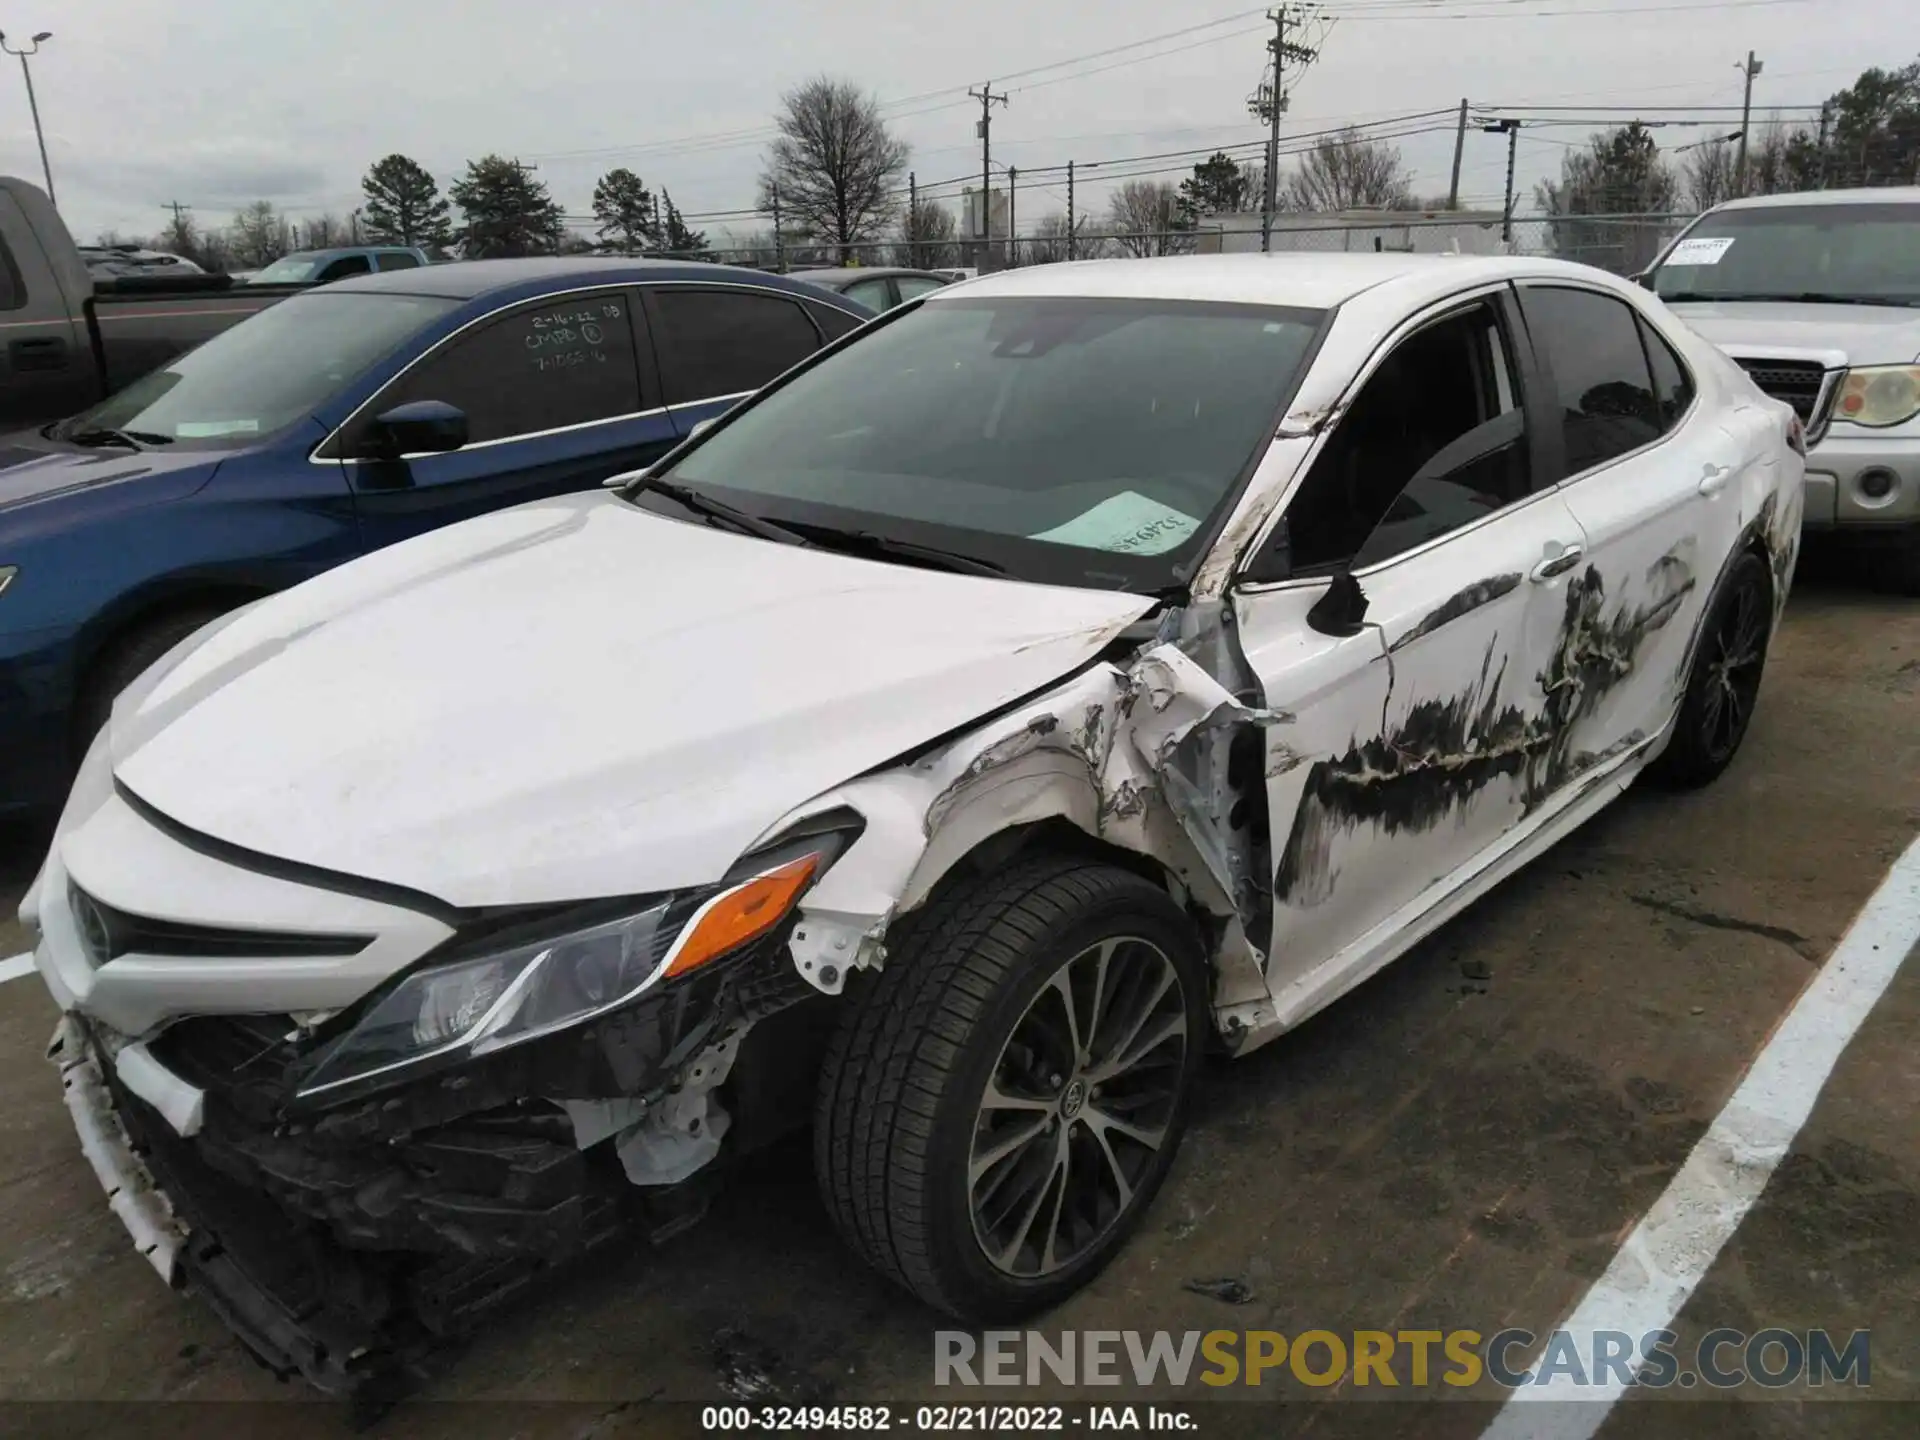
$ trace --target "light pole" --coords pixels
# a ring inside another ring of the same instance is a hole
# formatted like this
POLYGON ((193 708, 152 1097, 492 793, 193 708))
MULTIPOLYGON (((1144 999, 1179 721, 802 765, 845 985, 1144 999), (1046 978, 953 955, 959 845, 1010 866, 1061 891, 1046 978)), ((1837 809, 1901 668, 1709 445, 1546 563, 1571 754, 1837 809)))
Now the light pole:
POLYGON ((0 32, 0 48, 20 58, 42 163, 49 203, 56 203, 47 150, 32 83, 28 57, 37 53, 41 43, 52 38, 51 32, 41 32, 33 35, 25 48, 18 48, 6 42, 5 32, 0 32))

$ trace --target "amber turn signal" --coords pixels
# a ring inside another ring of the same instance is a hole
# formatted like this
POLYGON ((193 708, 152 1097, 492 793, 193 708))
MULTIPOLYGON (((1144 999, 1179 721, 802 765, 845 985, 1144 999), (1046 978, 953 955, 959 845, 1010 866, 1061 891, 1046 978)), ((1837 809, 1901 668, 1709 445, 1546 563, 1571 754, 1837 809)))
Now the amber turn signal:
POLYGON ((768 932, 787 915, 819 867, 820 855, 808 854, 731 888, 704 906, 690 926, 665 972, 669 978, 688 972, 768 932))

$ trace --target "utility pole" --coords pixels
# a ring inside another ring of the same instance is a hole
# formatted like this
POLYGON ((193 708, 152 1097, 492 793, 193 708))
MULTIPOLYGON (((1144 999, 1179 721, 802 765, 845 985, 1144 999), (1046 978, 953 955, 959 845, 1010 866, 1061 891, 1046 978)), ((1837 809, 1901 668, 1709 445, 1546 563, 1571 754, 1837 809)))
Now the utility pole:
POLYGON ((1515 190, 1517 152, 1517 141, 1521 124, 1520 120, 1508 118, 1482 125, 1483 133, 1505 133, 1508 138, 1508 150, 1502 232, 1503 244, 1510 244, 1512 237, 1512 219, 1516 201, 1515 190))
POLYGON ((915 172, 909 171, 909 206, 906 229, 908 244, 908 262, 910 266, 918 267, 926 264, 919 241, 919 217, 917 197, 917 178, 915 172))
POLYGON ((1742 71, 1744 79, 1744 91, 1735 187, 1735 195, 1744 196, 1747 190, 1747 166, 1751 102, 1754 78, 1762 72, 1763 64, 1750 49, 1744 64, 1735 67, 1742 71))
POLYGON ((41 43, 53 37, 50 31, 34 34, 25 47, 19 48, 7 43, 4 32, 0 32, 0 50, 19 56, 40 154, 49 202, 57 205, 45 141, 27 57, 37 53, 41 43))
MULTIPOLYGON (((1007 105, 1009 97, 1005 94, 994 95, 990 81, 979 90, 969 89, 968 95, 981 101, 981 118, 977 124, 977 134, 982 146, 979 236, 981 243, 979 260, 984 261, 989 255, 991 226, 990 197, 990 142, 991 108, 994 104, 1007 105)), ((983 263, 978 268, 989 268, 983 263)))
POLYGON ((1463 97, 1459 107, 1456 134, 1456 141, 1453 158, 1447 208, 1451 211, 1458 209, 1460 179, 1469 107, 1469 100, 1463 97))
POLYGON ((1018 261, 1017 244, 1017 218, 1016 203, 1017 167, 1008 166, 1009 186, 1008 268, 1017 268, 1018 261))
POLYGON ((1071 159, 1067 164, 1067 257, 1070 261, 1076 258, 1076 223, 1074 182, 1075 184, 1075 164, 1071 159))
POLYGON ((770 189, 775 255, 775 273, 785 273, 784 244, 781 217, 780 197, 777 185, 772 185, 770 189))
POLYGON ((1827 141, 1832 112, 1832 105, 1829 101, 1822 104, 1819 123, 1816 160, 1817 172, 1815 188, 1822 191, 1826 188, 1827 172, 1827 141))
POLYGON ((1274 37, 1267 42, 1272 72, 1270 80, 1265 77, 1248 103, 1249 111, 1269 125, 1262 216, 1262 252, 1269 251, 1277 200, 1278 151, 1280 118, 1288 106, 1285 69, 1289 61, 1303 68, 1317 58, 1318 50, 1287 40, 1288 29, 1299 24, 1289 7, 1284 5, 1267 13, 1275 28, 1274 37))

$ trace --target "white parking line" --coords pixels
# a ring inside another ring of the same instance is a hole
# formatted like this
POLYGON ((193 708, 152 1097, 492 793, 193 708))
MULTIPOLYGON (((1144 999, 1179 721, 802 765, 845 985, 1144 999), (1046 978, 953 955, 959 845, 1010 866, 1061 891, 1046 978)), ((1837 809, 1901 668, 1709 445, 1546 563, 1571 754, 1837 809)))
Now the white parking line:
MULTIPOLYGON (((1595 1331, 1617 1331, 1636 1338, 1668 1327, 1762 1191, 1805 1121, 1841 1054, 1892 981, 1904 958, 1920 944, 1920 839, 1903 854, 1752 1062, 1743 1080, 1661 1197, 1650 1208, 1602 1275, 1563 1323, 1580 1355, 1593 1356, 1595 1331)), ((1514 1390, 1482 1440, 1590 1440, 1625 1388, 1614 1371, 1580 1385, 1558 1365, 1545 1381, 1514 1390), (1533 1409, 1539 1401, 1588 1402, 1533 1409)))
POLYGON ((32 953, 24 953, 0 961, 0 984, 35 972, 34 959, 32 953))

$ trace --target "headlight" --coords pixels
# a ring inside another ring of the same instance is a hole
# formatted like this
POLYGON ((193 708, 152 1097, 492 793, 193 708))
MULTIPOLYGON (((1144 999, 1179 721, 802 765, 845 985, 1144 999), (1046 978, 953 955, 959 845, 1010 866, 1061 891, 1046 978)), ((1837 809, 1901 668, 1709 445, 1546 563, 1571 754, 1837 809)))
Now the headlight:
POLYGON ((301 1099, 429 1062, 482 1056, 581 1023, 626 1005, 665 979, 682 976, 767 934, 787 917, 807 887, 844 847, 849 836, 834 831, 752 858, 716 887, 658 897, 637 911, 570 931, 509 946, 491 954, 426 966, 403 977, 319 1061, 299 1089, 301 1099))
POLYGON ((1837 417, 1862 426, 1885 427, 1900 424, 1920 412, 1920 366, 1878 366, 1850 370, 1843 382, 1834 412, 1837 417))
POLYGON ((18 566, 0 566, 0 595, 4 595, 18 574, 18 566))

